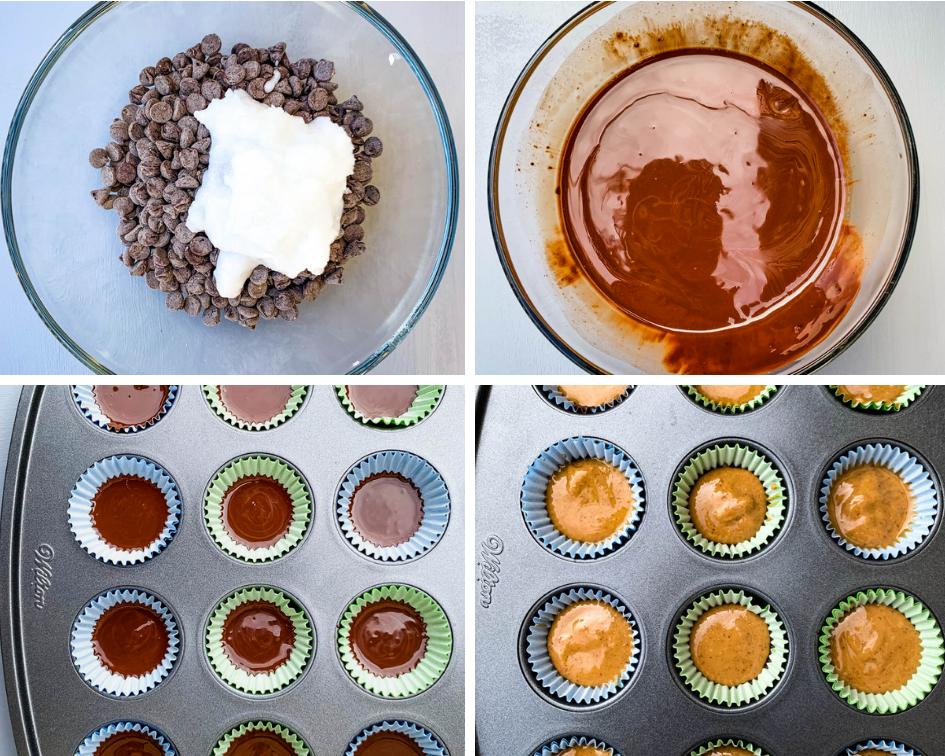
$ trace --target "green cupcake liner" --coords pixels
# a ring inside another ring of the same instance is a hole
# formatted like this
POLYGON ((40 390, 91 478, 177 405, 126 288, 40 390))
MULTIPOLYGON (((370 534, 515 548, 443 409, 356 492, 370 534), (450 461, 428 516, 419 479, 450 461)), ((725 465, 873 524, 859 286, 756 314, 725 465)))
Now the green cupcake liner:
POLYGON ((439 679, 448 664, 452 650, 452 636, 449 623, 442 609, 429 595, 417 589, 402 585, 386 585, 365 592, 349 605, 341 620, 337 637, 338 647, 342 662, 351 677, 366 690, 380 696, 395 698, 414 695, 427 689, 439 679), (353 653, 349 640, 353 620, 360 610, 368 605, 384 599, 404 602, 415 609, 420 615, 426 627, 427 643, 424 655, 417 666, 412 670, 395 677, 382 677, 374 674, 364 668, 353 653))
POLYGON ((292 730, 282 725, 266 721, 245 722, 232 729, 219 739, 210 756, 225 756, 230 747, 235 740, 249 732, 263 730, 273 732, 283 737, 296 756, 312 756, 311 751, 302 739, 292 730))
POLYGON ((724 413, 743 413, 754 409, 760 406, 778 391, 778 385, 766 385, 762 391, 754 398, 740 405, 721 405, 706 397, 699 392, 695 385, 685 385, 688 396, 696 402, 713 411, 724 413))
POLYGON ((217 385, 203 385, 203 391, 206 399, 215 413, 229 424, 244 430, 268 430, 285 422, 293 416, 298 410, 306 397, 308 389, 308 385, 292 385, 292 393, 284 411, 275 417, 263 423, 249 423, 240 419, 231 413, 222 402, 217 385))
POLYGON ((941 630, 929 611, 915 598, 902 592, 885 589, 869 589, 847 597, 833 610, 822 628, 819 648, 820 660, 826 679, 836 693, 848 703, 870 713, 889 714, 900 712, 913 706, 923 699, 937 682, 942 671, 945 654, 941 630), (852 609, 872 603, 886 605, 901 612, 912 622, 919 634, 922 652, 918 669, 908 683, 898 690, 883 694, 871 694, 858 691, 842 682, 833 665, 830 648, 831 633, 843 617, 852 609))
POLYGON ((291 598, 279 590, 261 587, 237 590, 220 602, 214 610, 208 622, 205 639, 205 646, 211 666, 223 682, 237 690, 256 695, 275 692, 286 687, 300 676, 311 657, 314 647, 314 639, 312 627, 304 613, 291 598), (274 604, 282 610, 293 624, 295 636, 293 647, 289 657, 282 665, 268 673, 251 674, 235 666, 226 654, 222 640, 224 621, 231 611, 250 601, 264 601, 274 604))
POLYGON ((763 453, 742 445, 714 445, 703 450, 691 458, 677 478, 673 491, 673 510, 677 526, 689 542, 714 557, 734 559, 745 556, 760 549, 772 540, 785 521, 787 500, 786 489, 782 476, 771 460, 763 453), (766 519, 753 537, 737 544, 727 544, 711 541, 698 531, 691 518, 689 506, 689 498, 692 489, 704 473, 725 466, 742 468, 754 473, 762 483, 767 495, 767 510, 766 519))
POLYGON ((444 387, 443 385, 420 385, 415 399, 410 409, 405 413, 397 417, 368 418, 361 414, 348 399, 344 385, 336 385, 335 390, 344 407, 350 415, 364 424, 406 427, 418 423, 429 415, 437 405, 442 395, 444 387))
POLYGON ((766 756, 762 749, 752 744, 739 740, 728 738, 711 741, 696 749, 691 751, 689 756, 703 756, 715 749, 721 747, 733 747, 749 751, 757 756, 766 756))
POLYGON ((280 558, 295 548, 302 540, 308 528, 312 514, 312 498, 307 485, 295 468, 277 458, 259 455, 239 457, 227 465, 214 476, 205 495, 204 514, 205 524, 212 538, 223 551, 241 560, 251 562, 265 562, 280 558), (292 499, 294 507, 293 517, 287 535, 269 547, 251 549, 233 539, 224 527, 222 502, 228 488, 242 477, 260 475, 272 478, 284 485, 292 499))
POLYGON ((770 606, 759 607, 753 598, 741 591, 729 589, 702 596, 687 609, 676 626, 673 649, 677 670, 685 683, 696 695, 713 703, 731 708, 745 705, 768 694, 782 676, 786 667, 789 652, 787 633, 780 619, 770 606), (725 604, 739 604, 763 618, 768 627, 771 646, 767 663, 757 678, 737 686, 727 686, 712 682, 699 671, 691 657, 689 644, 691 630, 702 614, 710 609, 725 604))
POLYGON ((870 401, 863 403, 853 400, 844 399, 841 393, 838 385, 827 386, 839 400, 844 404, 854 409, 885 411, 898 411, 904 408, 917 398, 922 391, 927 386, 923 385, 916 385, 906 386, 901 395, 892 403, 870 401))

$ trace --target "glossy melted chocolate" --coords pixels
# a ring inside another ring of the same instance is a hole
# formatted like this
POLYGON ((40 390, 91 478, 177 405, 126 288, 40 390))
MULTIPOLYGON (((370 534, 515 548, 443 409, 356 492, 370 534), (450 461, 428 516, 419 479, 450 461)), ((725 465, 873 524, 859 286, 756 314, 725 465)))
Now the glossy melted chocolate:
POLYGON ((355 752, 356 756, 422 756, 423 752, 415 741, 404 733, 389 731, 380 731, 370 735, 360 744, 355 752))
POLYGON ((293 514, 293 503, 290 494, 281 483, 267 476, 253 475, 239 479, 227 489, 222 502, 223 529, 237 542, 249 548, 265 548, 273 545, 283 538, 289 529, 293 514))
POLYGON ((351 500, 350 515, 355 528, 364 539, 380 547, 388 547, 408 541, 419 529, 423 516, 423 503, 418 489, 406 477, 391 473, 381 473, 369 477, 356 488, 351 500))
POLYGON ((251 385, 247 386, 229 385, 219 385, 218 389, 221 401, 229 412, 241 420, 248 423, 265 423, 282 413, 292 395, 292 385, 251 385))
POLYGON ((166 656, 169 645, 169 636, 166 624, 159 614, 151 607, 137 602, 125 602, 113 606, 106 610, 96 623, 92 633, 92 650, 105 667, 114 673, 126 677, 140 677, 156 669, 166 656))
POLYGON ((145 733, 132 731, 116 732, 109 736, 99 744, 95 751, 95 756, 164 756, 164 751, 160 744, 151 736, 145 733))
POLYGON ((268 673, 282 665, 291 655, 295 638, 295 630, 290 618, 275 604, 265 601, 251 601, 238 606, 230 612, 224 620, 222 641, 226 655, 235 666, 251 674, 268 673))
POLYGON ((418 385, 392 386, 365 386, 346 385, 346 393, 349 401, 363 416, 374 419, 388 417, 399 417, 408 411, 416 398, 419 389, 418 385))
POLYGON ((235 739, 227 750, 225 756, 295 756, 295 752, 282 736, 275 732, 264 730, 255 730, 243 734, 235 739))
POLYGON ((411 671, 419 664, 425 652, 427 641, 426 627, 419 613, 412 607, 401 601, 384 599, 365 606, 355 617, 350 632, 350 641, 352 652, 365 669, 381 677, 393 677, 411 671))
POLYGON ((163 532, 168 514, 167 500, 156 484, 139 476, 122 475, 108 480, 100 487, 92 498, 90 514, 92 525, 104 541, 117 548, 128 551, 143 549, 151 545, 163 532))
POLYGON ((169 395, 170 386, 124 385, 94 385, 93 392, 96 402, 104 415, 110 420, 110 428, 121 429, 145 424, 159 415, 169 395))

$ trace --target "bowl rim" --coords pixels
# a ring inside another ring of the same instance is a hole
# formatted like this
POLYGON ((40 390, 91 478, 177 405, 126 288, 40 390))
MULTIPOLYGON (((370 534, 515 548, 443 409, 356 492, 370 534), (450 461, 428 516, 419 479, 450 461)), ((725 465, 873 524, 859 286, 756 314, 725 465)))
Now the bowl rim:
MULTIPOLYGON (((459 211, 459 174, 457 153, 450 121, 435 83, 417 54, 396 28, 368 4, 358 0, 347 0, 343 3, 380 32, 395 47, 414 74, 423 89, 437 125, 445 161, 447 206, 443 231, 432 274, 414 307, 384 344, 349 370, 347 375, 361 375, 373 369, 391 353, 411 331, 428 307, 443 278, 455 238, 459 211)), ((86 29, 107 12, 122 4, 125 0, 107 0, 97 3, 70 25, 46 54, 33 74, 17 104, 6 140, 0 177, 0 199, 5 239, 16 274, 31 304, 44 323, 62 345, 87 368, 98 374, 114 374, 111 370, 89 354, 68 335, 47 309, 32 284, 21 256, 15 233, 12 205, 12 180, 15 154, 24 120, 32 103, 49 73, 65 51, 86 29)))
MULTIPOLYGON (((822 368, 849 348, 868 328, 880 314, 898 283, 910 254, 918 219, 920 194, 918 154, 909 118, 896 87, 879 61, 862 41, 840 21, 813 2, 791 1, 791 5, 808 12, 816 19, 830 27, 854 49, 871 69, 885 90, 894 109, 905 143, 905 155, 909 172, 909 207, 897 261, 879 294, 867 311, 840 342, 815 360, 790 374, 811 374, 822 368)), ((499 153, 503 146, 511 115, 525 86, 538 66, 553 47, 575 27, 600 10, 613 4, 615 0, 591 2, 561 24, 538 48, 528 61, 513 84, 500 113, 490 149, 487 180, 488 212, 494 245, 504 274, 523 310, 542 335, 562 354, 587 373, 599 375, 611 374, 574 351, 556 332, 532 304, 510 260, 498 208, 499 153)))

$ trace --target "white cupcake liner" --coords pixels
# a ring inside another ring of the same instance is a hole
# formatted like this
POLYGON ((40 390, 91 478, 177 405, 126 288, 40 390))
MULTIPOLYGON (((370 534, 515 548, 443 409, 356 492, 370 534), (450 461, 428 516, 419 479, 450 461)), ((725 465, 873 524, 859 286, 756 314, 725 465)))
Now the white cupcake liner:
POLYGON ((568 737, 558 739, 547 744, 533 754, 533 756, 553 756, 569 748, 582 747, 589 747, 604 751, 611 756, 620 756, 619 752, 602 741, 581 736, 583 737, 568 737))
POLYGON ((68 512, 70 528, 80 546, 90 554, 103 562, 119 565, 130 565, 148 560, 160 553, 175 536, 180 522, 180 496, 175 482, 164 469, 147 459, 129 456, 112 456, 96 462, 81 476, 70 494, 68 512), (163 531, 147 548, 131 550, 120 549, 106 542, 94 527, 91 518, 92 500, 104 482, 122 475, 138 476, 155 484, 164 495, 168 508, 168 514, 163 531))
POLYGON ((934 524, 938 511, 938 499, 933 479, 923 465, 910 453, 890 444, 875 445, 869 444, 847 452, 834 462, 821 485, 820 511, 828 533, 846 550, 864 558, 888 560, 905 554, 918 547, 929 534, 934 524), (864 549, 846 541, 841 534, 834 530, 828 511, 828 497, 836 479, 852 468, 866 464, 883 467, 896 474, 906 483, 913 498, 913 513, 910 527, 893 545, 883 548, 864 549))
POLYGON ((126 732, 137 732, 145 734, 154 738, 163 750, 165 756, 176 756, 176 752, 172 745, 162 733, 150 726, 139 722, 127 721, 122 721, 102 727, 87 737, 77 750, 75 756, 94 756, 101 744, 114 734, 126 732))
POLYGON ((577 415, 595 414, 607 411, 617 406, 629 397, 637 386, 630 386, 620 395, 609 402, 591 407, 584 407, 567 398, 557 385, 542 385, 538 387, 543 396, 549 400, 557 407, 577 415))
POLYGON ((370 736, 378 732, 397 732, 411 738, 426 756, 447 756, 447 752, 435 735, 426 729, 407 720, 386 720, 361 731, 350 743, 344 756, 355 756, 361 744, 370 736))
POLYGON ((399 451, 386 451, 373 454, 363 459, 348 471, 340 486, 337 498, 336 512, 343 534, 349 543, 359 551, 380 562, 403 562, 424 554, 433 548, 443 536, 449 520, 451 509, 450 495, 441 474, 428 462, 415 454, 399 451), (355 489, 368 478, 379 473, 396 473, 408 479, 418 489, 423 505, 422 520, 416 533, 404 543, 386 547, 378 546, 362 538, 351 519, 350 508, 355 489))
POLYGON ((645 496, 642 477, 636 465, 627 453, 610 443, 594 437, 577 436, 560 441, 544 450, 528 468, 519 494, 524 518, 529 529, 538 542, 549 550, 573 559, 585 559, 598 557, 614 550, 623 545, 635 531, 645 510, 645 496), (634 495, 634 508, 628 519, 620 529, 603 541, 586 543, 570 539, 556 529, 548 514, 546 496, 548 483, 556 471, 568 463, 587 458, 599 459, 612 465, 626 476, 634 495))
POLYGON ((177 621, 168 607, 155 597, 145 592, 131 589, 110 590, 92 600, 83 610, 74 624, 71 637, 71 652, 74 664, 82 677, 97 690, 116 697, 124 698, 142 694, 154 688, 167 677, 177 660, 180 648, 180 638, 177 621), (108 609, 121 603, 137 603, 153 608, 164 621, 168 634, 168 648, 164 658, 156 669, 143 676, 127 677, 112 672, 104 666, 93 650, 92 634, 97 622, 108 609))
POLYGON ((146 423, 119 429, 111 427, 111 421, 102 411, 95 398, 93 385, 71 385, 74 401, 85 416, 95 425, 108 431, 116 433, 133 433, 153 426, 163 418, 174 404, 180 386, 170 384, 168 396, 162 409, 153 419, 146 423))
POLYGON ((854 756, 862 751, 870 749, 885 752, 899 756, 921 756, 905 745, 894 741, 877 740, 869 740, 849 747, 843 752, 847 756, 854 756))
POLYGON ((593 704, 606 700, 623 688, 631 678, 637 667, 641 650, 641 637, 634 617, 621 601, 600 589, 578 588, 560 593, 549 599, 532 618, 526 640, 526 653, 529 666, 538 683, 550 694, 571 704, 593 704), (601 686, 582 686, 567 680, 555 668, 548 650, 548 636, 555 618, 566 608, 581 601, 597 601, 609 604, 617 610, 630 624, 633 641, 633 648, 630 659, 617 680, 601 686))

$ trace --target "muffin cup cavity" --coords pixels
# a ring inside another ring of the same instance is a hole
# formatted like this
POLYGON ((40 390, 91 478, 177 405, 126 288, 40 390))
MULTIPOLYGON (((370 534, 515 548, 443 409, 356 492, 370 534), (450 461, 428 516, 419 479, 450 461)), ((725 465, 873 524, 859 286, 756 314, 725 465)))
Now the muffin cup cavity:
POLYGON ((84 416, 96 426, 110 432, 117 433, 132 433, 147 429, 155 425, 164 417, 174 404, 180 387, 176 385, 169 386, 168 395, 163 407, 157 415, 146 423, 122 428, 114 428, 111 424, 111 419, 104 414, 95 397, 93 385, 71 385, 73 399, 84 416))
POLYGON ((921 756, 904 744, 893 741, 877 740, 869 740, 849 747, 844 750, 841 756, 853 756, 866 750, 875 750, 888 753, 897 756, 921 756))
POLYGON ((842 396, 840 385, 829 385, 828 390, 840 401, 847 406, 859 410, 883 412, 895 412, 905 408, 917 398, 926 387, 925 385, 914 385, 906 386, 901 394, 891 404, 884 401, 876 402, 872 401, 862 402, 856 400, 846 399, 842 396))
POLYGON ((129 721, 122 721, 102 727, 87 737, 77 750, 75 756, 94 756, 104 742, 114 735, 127 732, 144 734, 154 739, 163 751, 164 756, 176 756, 176 752, 171 744, 163 734, 148 725, 139 722, 129 721))
POLYGON ((779 389, 779 385, 766 385, 760 393, 748 401, 738 405, 722 405, 703 395, 698 389, 696 385, 687 385, 683 386, 690 400, 714 412, 736 414, 748 412, 761 406, 773 396, 779 389))
POLYGON ((729 738, 725 739, 717 739, 706 743, 698 748, 691 751, 689 756, 703 756, 715 749, 722 747, 733 747, 748 751, 759 756, 767 756, 762 749, 750 743, 736 739, 729 738))
POLYGON ((415 743, 425 756, 447 756, 446 750, 435 735, 428 730, 414 723, 404 720, 386 720, 364 729, 352 740, 345 752, 345 756, 355 756, 361 744, 371 736, 381 732, 393 732, 401 734, 409 738, 415 743))
POLYGON ((208 403, 216 415, 231 425, 240 429, 254 431, 268 430, 283 424, 296 414, 306 397, 308 392, 308 385, 291 385, 291 395, 283 411, 265 422, 248 422, 231 413, 222 401, 218 385, 203 385, 203 393, 208 403))
POLYGON ((305 536, 311 520, 313 507, 312 496, 307 484, 295 467, 278 458, 262 455, 248 455, 230 462, 213 477, 204 498, 204 521, 210 535, 217 545, 225 552, 242 561, 251 562, 268 562, 281 558, 296 548, 305 536), (228 489, 242 478, 259 475, 271 478, 282 484, 292 500, 293 513, 288 531, 279 541, 268 547, 251 548, 234 540, 224 527, 223 512, 223 501, 228 489))
POLYGON ((436 407, 442 397, 444 385, 420 385, 412 405, 408 411, 397 417, 368 418, 355 408, 348 398, 345 385, 336 385, 335 390, 344 408, 353 418, 366 425, 392 427, 407 427, 418 423, 425 419, 436 407))
POLYGON ((628 398, 636 387, 630 386, 616 398, 603 404, 590 407, 586 407, 577 404, 566 396, 557 385, 543 385, 535 387, 539 390, 540 395, 555 407, 576 415, 590 415, 599 414, 615 408, 628 398))
POLYGON ((83 679, 98 691, 119 698, 127 698, 142 694, 154 688, 167 678, 177 661, 180 649, 180 634, 177 621, 168 607, 153 595, 139 590, 122 589, 108 591, 93 599, 82 611, 73 626, 71 637, 71 655, 76 668, 83 679), (157 668, 141 676, 123 676, 108 669, 95 653, 93 645, 93 633, 97 623, 109 608, 126 603, 142 604, 153 610, 164 622, 167 634, 167 651, 157 668))
POLYGON ((716 444, 705 448, 691 457, 676 478, 672 495, 672 508, 676 525, 689 543, 708 555, 722 559, 735 559, 747 556, 760 550, 772 541, 784 524, 788 500, 786 486, 783 477, 773 461, 765 453, 745 445, 716 444), (720 467, 735 467, 747 470, 757 476, 764 487, 767 498, 767 510, 765 519, 758 531, 748 540, 733 544, 720 543, 709 539, 700 532, 692 521, 689 503, 690 493, 702 475, 720 467))
POLYGON ((554 756, 567 749, 579 747, 588 747, 603 751, 609 756, 620 756, 619 752, 602 741, 582 736, 580 737, 567 737, 554 740, 545 745, 539 750, 534 753, 533 756, 554 756))
POLYGON ((945 653, 941 629, 931 613, 914 597, 902 592, 889 589, 869 589, 849 596, 833 609, 822 628, 819 646, 819 657, 826 680, 839 697, 851 705, 872 714, 892 714, 906 710, 920 702, 931 690, 941 675, 945 653), (910 680, 900 689, 882 694, 865 693, 854 689, 841 680, 833 664, 830 647, 831 634, 836 626, 849 611, 868 604, 881 604, 900 611, 915 627, 919 635, 922 650, 918 669, 910 680))
POLYGON ((520 493, 521 508, 527 527, 539 544, 551 552, 575 560, 591 559, 611 553, 625 544, 637 529, 645 510, 645 493, 642 475, 630 456, 624 450, 598 438, 578 436, 557 442, 540 453, 526 471, 520 493), (611 465, 626 477, 634 496, 634 508, 627 520, 617 531, 602 541, 588 543, 574 540, 561 533, 551 521, 547 506, 547 486, 552 476, 563 466, 582 459, 598 459, 611 465))
POLYGON ((349 469, 339 488, 336 505, 336 514, 345 539, 358 551, 380 562, 405 562, 423 555, 432 549, 442 537, 448 524, 451 510, 450 495, 442 476, 429 462, 414 454, 400 451, 384 451, 366 457, 349 469), (423 505, 422 517, 418 530, 405 542, 391 546, 379 546, 362 537, 356 528, 350 513, 354 492, 366 479, 381 473, 398 474, 410 481, 418 489, 423 505))
POLYGON ((337 646, 343 666, 354 681, 373 694, 387 698, 400 698, 414 695, 428 689, 441 677, 451 657, 453 640, 450 626, 445 614, 437 602, 424 592, 405 585, 386 585, 365 591, 348 606, 341 619, 337 635, 337 646), (417 666, 405 673, 390 677, 384 677, 375 674, 365 668, 355 655, 351 647, 350 638, 354 621, 359 612, 366 607, 384 599, 406 603, 416 611, 424 623, 427 640, 425 651, 417 666))
POLYGON ((910 452, 889 444, 867 444, 847 452, 838 458, 831 466, 821 486, 819 502, 822 519, 829 535, 841 546, 849 552, 864 559, 887 560, 905 555, 920 546, 931 532, 938 514, 938 499, 934 481, 925 466, 910 452), (863 465, 882 467, 898 475, 908 487, 912 498, 912 518, 909 527, 894 544, 881 548, 863 548, 847 541, 842 534, 835 530, 828 511, 828 505, 830 493, 837 479, 851 469, 863 465))
POLYGON ((267 721, 253 721, 238 725, 222 736, 214 747, 211 756, 225 756, 234 741, 250 732, 261 731, 273 732, 281 736, 293 751, 296 756, 312 756, 312 753, 300 736, 289 728, 279 724, 267 721))
POLYGON ((301 607, 286 594, 279 590, 263 587, 256 587, 238 590, 228 596, 217 605, 208 621, 205 638, 205 646, 209 662, 218 677, 228 686, 252 695, 262 695, 282 690, 301 676, 315 651, 315 638, 312 626, 301 607), (271 671, 262 673, 250 673, 234 664, 225 651, 223 641, 224 624, 230 613, 246 603, 258 601, 271 603, 279 608, 292 623, 294 634, 293 646, 288 659, 271 671))
POLYGON ((676 670, 688 688, 699 697, 713 704, 730 708, 745 706, 768 695, 782 677, 787 665, 789 650, 788 636, 784 625, 774 610, 741 590, 728 589, 701 596, 684 611, 675 628, 673 647, 676 670), (693 626, 707 610, 726 604, 735 604, 746 608, 764 620, 768 628, 770 639, 770 649, 767 662, 761 673, 754 679, 736 686, 728 686, 713 682, 704 676, 695 665, 690 652, 690 636, 693 626))
POLYGON ((147 459, 129 456, 111 456, 95 463, 82 474, 72 490, 68 503, 68 517, 71 531, 79 544, 86 552, 103 562, 118 565, 131 565, 147 561, 163 551, 176 534, 180 523, 181 505, 180 495, 175 482, 164 469, 147 459), (96 529, 92 521, 92 502, 101 487, 108 481, 123 475, 136 477, 152 482, 164 496, 168 511, 164 526, 159 536, 146 547, 137 549, 122 549, 107 542, 96 529))
POLYGON ((554 595, 544 603, 530 620, 525 642, 525 652, 528 668, 544 692, 552 697, 573 705, 583 706, 602 703, 624 689, 637 669, 641 654, 642 640, 635 618, 619 599, 602 590, 594 588, 573 588, 554 595), (568 680, 559 673, 551 659, 548 647, 548 638, 552 625, 559 614, 571 605, 584 601, 594 601, 609 604, 626 619, 630 627, 633 640, 633 648, 630 658, 617 679, 607 684, 593 687, 579 685, 568 680))

